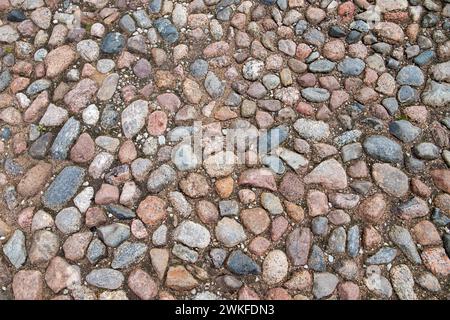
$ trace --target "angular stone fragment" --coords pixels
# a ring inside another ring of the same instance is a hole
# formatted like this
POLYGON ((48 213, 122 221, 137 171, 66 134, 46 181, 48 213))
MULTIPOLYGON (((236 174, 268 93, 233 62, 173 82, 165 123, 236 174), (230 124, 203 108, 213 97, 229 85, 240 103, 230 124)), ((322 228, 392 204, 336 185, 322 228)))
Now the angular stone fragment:
POLYGON ((387 193, 393 196, 397 197, 401 197, 407 194, 409 187, 409 181, 407 175, 400 170, 388 164, 383 164, 375 163, 372 168, 372 175, 377 185, 383 190, 387 193))
POLYGON ((309 228, 296 228, 289 234, 286 240, 286 251, 293 265, 297 266, 306 264, 308 258, 313 236, 309 228))
POLYGON ((46 56, 44 61, 46 66, 46 75, 50 78, 54 78, 58 76, 64 72, 75 60, 77 56, 76 52, 68 45, 57 47, 57 48, 49 52, 46 56))
POLYGON ((64 168, 50 185, 44 193, 42 200, 44 206, 55 211, 62 209, 68 201, 72 199, 83 182, 85 174, 85 169, 79 167, 73 166, 68 167, 64 168))
POLYGON ((321 184, 324 188, 332 190, 338 190, 343 189, 347 187, 347 176, 345 171, 340 163, 334 159, 330 159, 322 162, 317 166, 308 174, 305 176, 304 181, 305 184, 321 184))
POLYGON ((199 283, 192 275, 184 266, 179 265, 177 266, 171 266, 167 272, 165 284, 168 288, 181 291, 187 290, 191 290, 199 285, 199 283))
POLYGON ((272 171, 264 168, 258 169, 249 169, 243 172, 240 176, 238 181, 239 185, 248 185, 260 188, 269 189, 267 190, 276 191, 277 189, 276 183, 272 171))

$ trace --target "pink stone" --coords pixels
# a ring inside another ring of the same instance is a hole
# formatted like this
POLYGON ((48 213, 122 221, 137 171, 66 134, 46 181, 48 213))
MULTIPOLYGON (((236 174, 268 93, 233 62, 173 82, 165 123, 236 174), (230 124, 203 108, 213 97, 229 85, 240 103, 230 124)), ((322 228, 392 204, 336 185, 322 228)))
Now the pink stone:
POLYGON ((36 270, 19 270, 15 275, 13 279, 12 288, 14 295, 15 300, 42 300, 43 296, 43 278, 41 272, 36 270))
POLYGON ((164 134, 167 126, 168 119, 166 113, 162 111, 155 111, 149 115, 147 123, 147 130, 149 134, 155 136, 159 136, 164 134))
POLYGON ((243 172, 240 176, 238 182, 239 185, 248 185, 260 188, 269 189, 267 190, 276 191, 277 189, 275 179, 273 173, 269 169, 261 168, 259 169, 250 169, 243 172))
POLYGON ((119 199, 119 191, 118 187, 113 185, 103 183, 97 192, 95 196, 95 203, 97 204, 104 205, 113 203, 117 203, 119 199))

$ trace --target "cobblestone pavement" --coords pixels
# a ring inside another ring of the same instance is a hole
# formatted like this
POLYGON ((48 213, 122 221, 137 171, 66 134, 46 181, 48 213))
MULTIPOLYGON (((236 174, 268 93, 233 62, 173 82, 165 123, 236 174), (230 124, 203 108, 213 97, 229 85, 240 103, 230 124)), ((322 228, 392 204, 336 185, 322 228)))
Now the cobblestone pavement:
POLYGON ((190 1, 168 0, 0 0, 0 299, 450 299, 450 0, 194 0, 190 1))

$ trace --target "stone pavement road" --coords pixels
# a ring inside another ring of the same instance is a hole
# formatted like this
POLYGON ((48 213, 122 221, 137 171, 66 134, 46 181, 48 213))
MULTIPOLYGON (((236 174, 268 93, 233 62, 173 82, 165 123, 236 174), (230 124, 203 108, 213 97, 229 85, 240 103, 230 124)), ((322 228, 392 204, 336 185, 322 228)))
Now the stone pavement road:
POLYGON ((450 0, 94 0, 0 0, 0 299, 450 299, 450 0))

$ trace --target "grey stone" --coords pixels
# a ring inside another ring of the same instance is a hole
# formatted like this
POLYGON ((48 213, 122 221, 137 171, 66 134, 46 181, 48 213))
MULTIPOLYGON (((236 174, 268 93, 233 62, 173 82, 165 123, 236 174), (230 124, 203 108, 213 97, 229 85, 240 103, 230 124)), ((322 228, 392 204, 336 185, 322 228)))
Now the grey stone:
POLYGON ((118 204, 110 204, 105 206, 105 209, 115 217, 120 220, 133 219, 136 215, 134 211, 128 208, 118 204))
POLYGON ((208 71, 208 62, 202 59, 196 59, 190 66, 190 71, 191 75, 198 79, 204 78, 206 75, 208 71))
POLYGON ((147 182, 147 190, 152 193, 157 193, 161 191, 166 187, 175 181, 177 176, 175 170, 167 164, 162 164, 159 168, 155 170, 151 173, 147 182))
POLYGON ((406 105, 408 104, 412 104, 418 101, 418 94, 417 90, 416 90, 410 86, 403 86, 398 90, 397 97, 399 102, 406 105))
POLYGON ((261 273, 261 269, 259 265, 252 259, 248 255, 244 254, 241 250, 237 250, 232 252, 228 258, 226 265, 229 270, 234 273, 240 275, 255 275, 261 273))
POLYGON ((123 269, 128 267, 132 264, 140 261, 144 256, 147 251, 147 245, 143 243, 135 242, 131 242, 125 241, 114 251, 114 256, 110 266, 114 269, 123 269))
POLYGON ((211 97, 211 98, 215 99, 219 98, 224 94, 225 86, 216 75, 212 72, 208 72, 204 82, 204 85, 206 90, 211 97))
POLYGON ((328 73, 332 71, 335 67, 336 65, 337 64, 327 59, 321 59, 313 62, 308 66, 309 70, 314 73, 328 73))
POLYGON ((173 234, 174 240, 181 242, 186 245, 190 247, 203 249, 207 247, 211 240, 210 234, 208 230, 203 226, 199 224, 189 220, 185 220, 175 229, 173 234))
POLYGON ((375 135, 369 137, 364 141, 363 146, 368 155, 374 159, 386 162, 395 163, 399 163, 403 162, 403 154, 401 146, 397 143, 390 139, 383 136, 375 135))
POLYGON ((64 209, 63 209, 56 215, 55 220, 55 224, 60 231, 65 234, 71 234, 76 232, 80 230, 82 223, 82 218, 80 213, 77 208, 73 207, 69 207, 64 209))
POLYGON ((301 94, 307 101, 315 103, 320 103, 328 101, 330 97, 330 94, 328 90, 321 88, 306 88, 302 90, 301 89, 301 94))
POLYGON ((314 141, 320 141, 327 138, 330 134, 329 125, 322 121, 318 121, 306 119, 303 118, 298 120, 294 123, 294 128, 302 138, 306 139, 310 139, 314 141))
POLYGON ((328 220, 327 218, 322 216, 318 216, 313 218, 311 224, 311 229, 313 233, 317 235, 322 236, 326 235, 328 232, 328 220))
POLYGON ((26 242, 24 233, 20 230, 16 230, 6 243, 5 243, 3 247, 3 251, 4 255, 8 258, 9 262, 17 269, 19 269, 25 263, 27 255, 26 246, 26 242))
POLYGON ((418 66, 409 65, 404 67, 398 72, 396 80, 401 85, 420 86, 424 84, 425 80, 423 73, 420 68, 416 67, 418 66))
POLYGON ((350 76, 358 76, 362 73, 365 68, 365 64, 364 61, 358 58, 352 58, 346 57, 343 61, 338 64, 338 69, 343 75, 350 76))
POLYGON ((394 290, 400 300, 417 300, 417 296, 414 291, 414 279, 410 269, 404 264, 400 264, 402 265, 397 265, 393 267, 390 271, 390 276, 394 290))
POLYGON ((113 224, 102 226, 97 229, 98 236, 107 246, 112 247, 117 247, 123 242, 129 238, 131 234, 130 227, 124 224, 118 223, 113 223, 113 224))
POLYGON ((115 54, 120 53, 123 49, 125 45, 125 39, 123 35, 117 32, 111 32, 107 34, 106 34, 101 43, 100 48, 103 53, 111 54, 115 54))
POLYGON ((402 227, 398 226, 392 226, 389 232, 389 237, 394 244, 396 244, 409 260, 415 264, 421 264, 422 261, 418 252, 415 244, 408 230, 402 227))
POLYGON ((342 227, 336 227, 331 233, 329 237, 328 242, 327 251, 331 253, 345 253, 346 239, 347 235, 345 229, 342 227))
POLYGON ((66 203, 72 199, 83 182, 85 175, 85 169, 75 166, 66 167, 62 170, 44 193, 42 198, 42 202, 44 206, 55 211, 62 209, 66 203))
POLYGON ((440 149, 435 144, 427 142, 424 142, 414 146, 413 150, 415 155, 420 159, 428 160, 432 160, 436 159, 440 157, 440 149))
POLYGON ((212 248, 210 252, 210 256, 212 260, 215 267, 220 269, 225 261, 227 254, 226 250, 225 250, 221 248, 212 248))
POLYGON ((328 296, 332 294, 334 291, 339 281, 338 277, 336 275, 326 272, 322 272, 324 273, 315 273, 314 275, 313 290, 313 295, 318 299, 320 299, 328 296))
POLYGON ((397 255, 397 249, 389 247, 384 247, 379 250, 373 255, 367 259, 365 263, 371 265, 387 264, 392 262, 395 258, 397 255))
POLYGON ((239 212, 239 205, 237 201, 233 200, 223 200, 219 202, 219 208, 221 217, 222 216, 237 216, 239 212))
POLYGON ((69 150, 69 149, 74 142, 78 136, 80 132, 80 122, 73 117, 70 117, 66 122, 62 128, 59 132, 54 141, 50 150, 51 155, 53 159, 58 160, 66 160, 69 150))
POLYGON ((433 107, 444 107, 450 105, 450 84, 442 83, 435 82, 430 80, 427 84, 427 88, 422 95, 422 102, 426 105, 433 107))
POLYGON ((321 248, 316 245, 313 245, 311 251, 308 261, 308 267, 315 271, 319 272, 323 272, 326 271, 326 264, 325 255, 321 248))
POLYGON ((179 34, 176 28, 169 19, 165 18, 158 18, 158 19, 154 21, 154 25, 156 28, 158 32, 164 40, 170 44, 174 44, 177 40, 178 42, 179 34))
POLYGON ((389 124, 389 129, 390 133, 394 135, 396 137, 403 142, 408 143, 412 142, 421 134, 421 130, 420 128, 413 125, 408 121, 406 120, 396 120, 398 121, 394 121, 389 124))
POLYGON ((282 125, 277 127, 276 127, 265 132, 259 137, 258 146, 258 152, 261 154, 265 154, 270 151, 276 148, 281 144, 287 139, 289 134, 289 130, 287 126, 282 125))
POLYGON ((195 263, 198 259, 199 255, 196 251, 185 246, 177 243, 173 245, 172 252, 176 257, 177 257, 190 263, 195 263))
POLYGON ((97 238, 95 238, 95 239, 91 241, 90 245, 88 246, 86 256, 89 261, 91 264, 95 264, 103 258, 106 257, 106 247, 103 243, 102 241, 97 238))
POLYGON ((108 268, 103 268, 101 269, 96 269, 91 271, 86 277, 86 281, 91 285, 99 288, 113 290, 117 289, 121 286, 124 281, 124 277, 122 273, 116 270, 108 268))
POLYGON ((349 256, 354 258, 355 257, 359 254, 360 246, 360 229, 358 225, 354 225, 348 230, 347 239, 347 251, 349 256))

